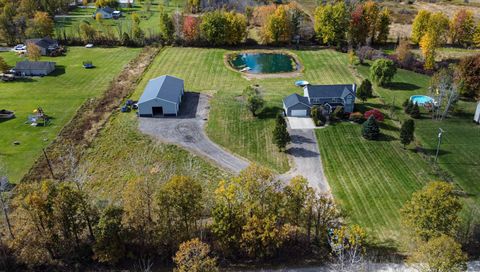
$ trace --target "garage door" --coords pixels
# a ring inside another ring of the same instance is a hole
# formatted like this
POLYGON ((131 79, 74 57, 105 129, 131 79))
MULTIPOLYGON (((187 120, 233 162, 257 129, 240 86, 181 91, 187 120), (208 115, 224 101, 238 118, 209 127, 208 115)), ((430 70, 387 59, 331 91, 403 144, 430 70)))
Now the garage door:
POLYGON ((307 115, 307 110, 292 110, 291 112, 291 116, 298 117, 303 117, 307 115))

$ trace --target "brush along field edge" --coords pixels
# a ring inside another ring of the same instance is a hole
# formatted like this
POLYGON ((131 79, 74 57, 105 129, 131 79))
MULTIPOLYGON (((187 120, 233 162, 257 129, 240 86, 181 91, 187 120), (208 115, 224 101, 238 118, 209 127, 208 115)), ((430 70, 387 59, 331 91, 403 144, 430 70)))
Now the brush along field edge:
POLYGON ((48 178, 63 179, 70 177, 75 169, 82 152, 90 145, 95 137, 105 124, 115 109, 120 105, 121 101, 133 93, 140 80, 152 61, 160 51, 160 48, 147 47, 134 59, 128 63, 118 76, 113 80, 108 88, 100 98, 87 100, 79 109, 69 123, 64 126, 55 140, 46 148, 45 153, 40 156, 35 162, 26 175, 22 178, 22 182, 36 181, 48 178))

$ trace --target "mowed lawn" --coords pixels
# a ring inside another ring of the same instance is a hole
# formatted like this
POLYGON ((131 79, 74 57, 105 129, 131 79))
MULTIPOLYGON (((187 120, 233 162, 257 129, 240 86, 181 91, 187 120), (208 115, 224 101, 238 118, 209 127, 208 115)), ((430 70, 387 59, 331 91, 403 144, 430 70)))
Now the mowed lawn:
MULTIPOLYGON (((110 82, 122 69, 125 65, 139 53, 141 49, 114 48, 106 49, 90 49, 71 47, 65 57, 49 58, 45 57, 41 60, 57 62, 57 70, 51 75, 44 77, 34 77, 28 80, 0 83, 0 109, 14 110, 17 118, 0 122, 0 129, 2 137, 0 137, 0 161, 6 166, 8 176, 12 182, 18 182, 31 166, 41 153, 41 149, 50 144, 65 124, 72 118, 76 111, 86 99, 100 95, 106 89, 110 82), (52 117, 51 125, 44 127, 33 127, 25 123, 28 116, 38 107, 42 107, 47 115, 52 117), (86 71, 82 66, 82 61, 91 60, 97 68, 86 71), (20 145, 13 145, 18 141, 20 145)), ((0 53, 0 55, 13 67, 17 61, 23 60, 11 52, 0 53)))
MULTIPOLYGON (((175 48, 167 48, 156 58, 139 87, 142 91, 149 79, 165 74, 169 74, 184 79, 187 91, 206 93, 212 95, 210 116, 207 127, 207 133, 211 139, 225 148, 253 162, 261 164, 281 173, 287 171, 289 167, 287 156, 283 153, 279 152, 272 141, 272 135, 275 115, 282 110, 282 98, 296 91, 300 93, 301 89, 294 86, 295 78, 285 78, 245 80, 241 74, 226 67, 224 61, 224 55, 233 52, 222 49, 175 48), (241 96, 243 89, 250 84, 259 84, 263 95, 267 102, 265 109, 255 118, 248 112, 241 96)), ((318 51, 291 51, 297 54, 305 68, 303 78, 313 83, 333 83, 352 82, 353 78, 343 65, 347 57, 330 50, 320 50, 318 51)), ((137 92, 135 99, 140 96, 142 92, 137 92)))
POLYGON ((160 7, 163 7, 166 12, 171 13, 177 11, 182 12, 186 3, 186 0, 153 0, 149 11, 147 11, 142 1, 135 1, 135 5, 131 8, 122 8, 122 17, 116 20, 112 19, 103 19, 100 24, 92 17, 96 9, 91 6, 91 8, 76 8, 68 13, 66 16, 60 16, 55 19, 55 27, 57 33, 63 33, 64 30, 67 34, 79 35, 79 26, 82 22, 86 22, 94 26, 99 32, 106 32, 106 26, 112 27, 113 34, 118 37, 124 32, 131 34, 132 14, 135 13, 140 17, 140 26, 145 32, 147 36, 150 34, 158 34, 159 28, 160 7))
MULTIPOLYGON (((466 199, 467 203, 474 202, 471 204, 479 206, 480 202, 480 186, 478 182, 480 179, 480 173, 479 169, 480 163, 480 126, 472 122, 476 104, 473 102, 459 101, 456 107, 457 111, 453 115, 442 121, 433 121, 427 112, 423 111, 421 119, 415 121, 416 125, 416 133, 417 141, 433 159, 436 149, 438 141, 437 135, 440 127, 446 131, 443 135, 441 150, 438 160, 440 167, 451 175, 455 184, 472 196, 466 199)), ((412 95, 419 94, 428 94, 429 77, 400 69, 395 77, 393 86, 390 88, 377 88, 376 91, 386 102, 390 103, 395 99, 398 110, 397 115, 400 119, 404 119, 408 117, 401 111, 401 103, 412 95)), ((361 75, 368 76, 368 66, 358 66, 361 75)))
MULTIPOLYGON (((225 148, 250 160, 281 172, 287 171, 289 167, 287 157, 276 149, 271 140, 275 114, 281 110, 283 97, 295 91, 301 93, 301 89, 294 87, 294 81, 301 78, 315 84, 351 83, 355 80, 348 67, 347 55, 330 50, 322 50, 290 51, 298 56, 304 67, 302 75, 297 78, 284 78, 247 80, 238 73, 227 68, 224 62, 224 55, 232 51, 221 49, 178 48, 166 48, 154 61, 135 94, 134 98, 138 98, 149 79, 165 74, 173 75, 184 79, 187 91, 201 92, 213 95, 207 132, 211 139, 225 148), (250 84, 258 84, 267 103, 266 108, 254 119, 247 110, 241 96, 242 90, 250 84)), ((418 154, 403 150, 398 141, 398 130, 391 121, 387 121, 383 130, 390 136, 379 142, 369 142, 360 137, 360 125, 341 123, 316 131, 327 177, 336 200, 347 214, 347 220, 362 225, 368 229, 370 235, 382 241, 398 237, 400 228, 398 214, 398 210, 414 191, 433 178, 428 174, 429 168, 427 164, 418 154)), ((372 102, 367 106, 376 106, 381 102, 377 100, 372 102)))

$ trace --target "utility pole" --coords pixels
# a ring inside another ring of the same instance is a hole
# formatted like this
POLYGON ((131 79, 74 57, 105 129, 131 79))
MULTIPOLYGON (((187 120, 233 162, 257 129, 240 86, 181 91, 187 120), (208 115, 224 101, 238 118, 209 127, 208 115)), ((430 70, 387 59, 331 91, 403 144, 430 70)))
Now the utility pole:
POLYGON ((438 141, 436 153, 434 162, 437 163, 440 147, 442 140, 442 136, 445 131, 441 128, 439 128, 438 139, 438 141))
POLYGON ((48 165, 51 175, 53 179, 56 179, 54 174, 52 166, 50 161, 45 150, 46 149, 42 149, 43 153, 48 165))

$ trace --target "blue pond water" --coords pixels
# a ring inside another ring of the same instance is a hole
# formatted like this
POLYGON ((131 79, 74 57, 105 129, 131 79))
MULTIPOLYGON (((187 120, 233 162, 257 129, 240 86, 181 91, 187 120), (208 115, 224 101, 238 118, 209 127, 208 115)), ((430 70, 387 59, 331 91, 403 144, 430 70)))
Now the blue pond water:
POLYGON ((257 74, 264 73, 274 73, 291 72, 297 70, 297 65, 295 61, 291 56, 284 54, 262 53, 243 53, 235 56, 230 61, 231 65, 236 69, 245 72, 257 74))
POLYGON ((410 97, 410 101, 414 102, 412 103, 417 103, 419 105, 423 105, 428 103, 432 103, 434 102, 433 98, 429 97, 430 96, 420 95, 415 95, 410 97))

